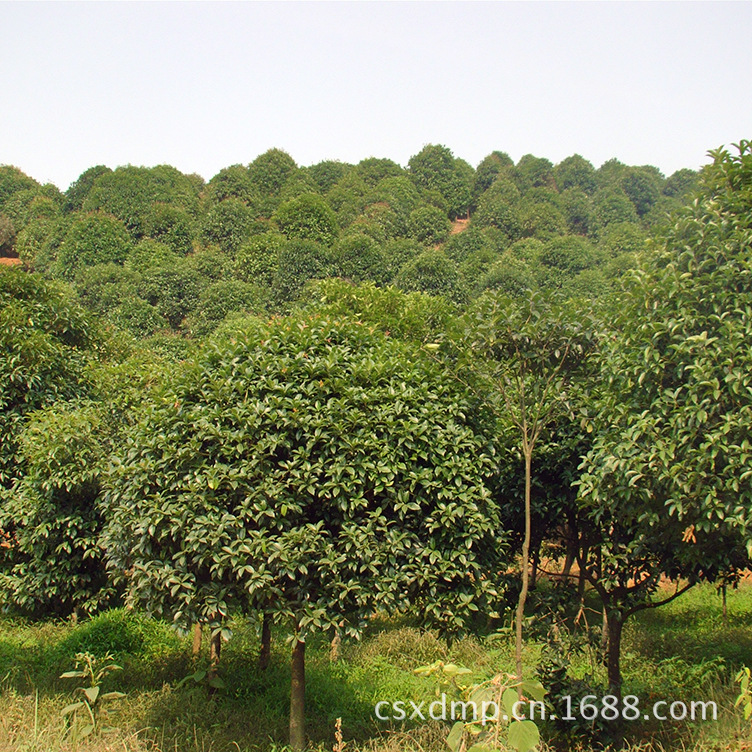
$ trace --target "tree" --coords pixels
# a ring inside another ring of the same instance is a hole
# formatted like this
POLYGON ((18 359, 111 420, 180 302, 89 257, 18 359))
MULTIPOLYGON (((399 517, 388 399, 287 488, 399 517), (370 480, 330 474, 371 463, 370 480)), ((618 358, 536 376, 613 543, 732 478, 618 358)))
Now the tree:
POLYGON ((0 486, 10 487, 23 465, 18 457, 18 439, 28 416, 32 411, 48 406, 57 400, 73 398, 82 392, 86 362, 93 356, 98 338, 97 331, 84 310, 75 301, 69 287, 43 280, 41 276, 14 269, 0 268, 0 383, 4 384, 0 396, 0 434, 3 440, 0 446, 0 486))
POLYGON ((630 615, 669 600, 697 581, 731 577, 747 563, 752 544, 749 534, 752 503, 749 432, 752 419, 752 357, 748 343, 752 337, 752 263, 749 252, 749 235, 752 224, 752 154, 750 142, 743 141, 734 155, 724 149, 711 153, 714 162, 702 174, 700 196, 677 216, 673 225, 654 248, 646 267, 635 275, 614 310, 615 331, 604 340, 600 382, 603 386, 594 415, 595 445, 585 460, 581 486, 582 509, 593 529, 591 534, 598 548, 598 566, 583 554, 581 564, 608 613, 608 676, 613 693, 621 691, 620 647, 623 624, 630 615), (671 597, 653 601, 661 576, 683 581, 671 597))
POLYGON ((205 242, 218 245, 222 250, 230 256, 234 256, 238 250, 249 238, 253 232, 254 218, 254 213, 244 202, 237 198, 227 198, 216 205, 204 216, 202 226, 202 235, 205 242))
POLYGON ((86 170, 69 186, 65 193, 65 202, 64 207, 66 212, 75 212, 81 210, 84 202, 88 195, 97 178, 101 175, 112 172, 111 169, 103 165, 97 165, 86 170))
POLYGON ((272 220, 286 238, 311 241, 330 246, 336 238, 339 230, 335 213, 323 197, 313 193, 307 193, 282 204, 273 215, 272 220))
POLYGON ((112 586, 104 566, 104 550, 98 545, 104 519, 99 496, 110 452, 119 439, 120 431, 131 419, 137 404, 144 399, 165 369, 164 365, 150 353, 135 350, 122 340, 108 343, 108 349, 118 355, 111 360, 91 362, 85 382, 74 399, 60 401, 32 413, 19 438, 19 471, 11 488, 0 488, 0 530, 8 545, 0 547, 0 603, 28 614, 65 616, 82 612, 90 615, 100 609, 117 603, 119 594, 112 586))
POLYGON ((580 189, 586 194, 591 194, 595 191, 597 184, 595 169, 591 163, 578 154, 566 158, 554 167, 554 177, 560 192, 574 188, 580 189))
POLYGON ((295 300, 306 283, 313 279, 320 279, 330 276, 331 264, 331 256, 329 250, 323 246, 312 241, 295 240, 286 242, 278 252, 276 269, 274 274, 273 289, 275 300, 282 305, 288 304, 295 300))
POLYGON ((409 159, 409 172, 418 187, 426 191, 436 191, 446 202, 450 219, 465 215, 469 208, 472 196, 471 192, 474 176, 473 168, 462 160, 456 159, 447 147, 438 145, 427 145, 417 154, 409 159))
POLYGON ((279 195, 286 182, 297 172, 298 166, 290 155, 279 149, 273 148, 257 157, 248 167, 250 178, 259 195, 259 206, 263 216, 270 217, 279 204, 279 195))
POLYGON ((448 236, 451 229, 451 224, 445 213, 439 208, 432 206, 421 206, 412 211, 409 216, 409 235, 420 242, 429 245, 436 245, 442 243, 448 236))
POLYGON ((407 292, 418 291, 441 296, 450 301, 458 303, 465 300, 465 292, 461 287, 457 266, 447 257, 443 251, 430 249, 425 251, 405 264, 395 278, 394 282, 395 286, 407 292))
POLYGON ((159 203, 180 207, 192 215, 197 214, 199 187, 192 178, 167 165, 161 165, 153 168, 137 167, 128 165, 109 172, 103 172, 96 177, 82 205, 82 210, 88 212, 102 212, 113 215, 122 221, 135 240, 140 239, 146 232, 145 224, 154 204, 159 203))
POLYGON ((466 313, 466 326, 457 343, 460 356, 458 371, 461 375, 467 366, 479 380, 477 385, 507 428, 510 454, 522 460, 524 468, 524 490, 523 509, 525 522, 521 556, 522 582, 515 617, 515 659, 518 682, 523 680, 523 621, 529 585, 529 556, 532 533, 532 507, 533 461, 539 441, 546 430, 563 416, 570 413, 570 382, 585 370, 592 345, 592 329, 587 317, 573 305, 564 305, 555 297, 531 293, 526 299, 516 300, 500 294, 486 293, 466 313))
POLYGON ((53 271, 59 276, 69 280, 73 279, 79 270, 102 263, 114 262, 122 264, 128 255, 132 244, 131 238, 122 222, 110 215, 99 213, 80 213, 73 217, 63 240, 58 249, 53 271))
POLYGON ((195 367, 188 369, 142 416, 116 462, 108 504, 112 514, 106 542, 113 570, 127 573, 128 599, 185 626, 199 620, 219 631, 227 614, 258 609, 286 624, 293 639, 290 740, 295 750, 304 748, 305 641, 317 631, 358 636, 374 608, 398 611, 413 607, 426 621, 451 629, 461 629, 470 614, 495 595, 486 575, 497 568, 504 549, 485 481, 494 470, 486 424, 457 382, 414 350, 360 323, 307 315, 263 324, 252 320, 210 346, 195 367))

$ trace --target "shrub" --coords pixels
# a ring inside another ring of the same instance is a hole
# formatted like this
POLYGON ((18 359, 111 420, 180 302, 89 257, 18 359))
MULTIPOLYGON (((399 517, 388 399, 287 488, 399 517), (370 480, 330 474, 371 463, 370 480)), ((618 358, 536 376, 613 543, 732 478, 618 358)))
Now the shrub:
POLYGON ((448 236, 451 229, 451 222, 443 211, 434 206, 422 206, 411 212, 409 219, 409 236, 428 245, 434 245, 442 243, 448 236))
POLYGON ((331 245, 338 234, 338 228, 336 215, 324 198, 317 194, 307 193, 282 204, 272 217, 274 221, 284 235, 291 239, 295 239, 312 241, 326 245, 331 245))
POLYGON ((58 250, 56 261, 53 268, 57 275, 67 279, 72 279, 79 269, 109 262, 123 263, 129 253, 132 243, 131 239, 123 223, 112 216, 99 213, 83 213, 75 216, 58 250))

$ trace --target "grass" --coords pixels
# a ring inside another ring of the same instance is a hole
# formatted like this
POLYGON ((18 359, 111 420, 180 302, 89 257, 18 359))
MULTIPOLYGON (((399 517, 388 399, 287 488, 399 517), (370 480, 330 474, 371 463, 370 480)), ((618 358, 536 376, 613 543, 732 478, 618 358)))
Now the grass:
MULTIPOLYGON (((265 673, 256 668, 259 645, 254 625, 244 621, 233 623, 233 638, 224 647, 220 674, 227 687, 211 696, 205 686, 190 682, 177 689, 178 682, 193 671, 189 639, 177 636, 165 624, 118 609, 78 625, 60 622, 33 623, 7 618, 0 620, 0 752, 249 752, 282 752, 286 738, 290 672, 289 650, 281 636, 275 640, 271 664, 265 673), (110 650, 124 670, 110 676, 107 687, 128 693, 107 706, 104 731, 77 744, 66 736, 61 710, 70 700, 73 683, 58 676, 72 667, 74 654, 86 650, 101 655, 110 650)), ((752 665, 752 583, 728 592, 728 623, 724 623, 720 598, 713 587, 696 588, 665 607, 640 614, 626 629, 624 652, 625 692, 639 695, 641 706, 659 700, 713 699, 721 710, 717 722, 640 722, 630 729, 630 743, 613 747, 638 752, 733 752, 752 749, 752 726, 732 708, 736 692, 732 676, 741 664, 752 665)), ((450 644, 403 621, 389 620, 374 623, 362 643, 344 643, 339 661, 330 662, 328 643, 313 640, 307 648, 307 718, 312 751, 332 750, 336 718, 341 718, 347 752, 446 752, 446 727, 440 723, 382 723, 373 716, 377 700, 431 701, 435 698, 436 682, 413 674, 414 668, 439 659, 469 667, 478 679, 513 665, 513 638, 506 632, 460 640, 450 644)), ((602 669, 584 653, 573 656, 569 675, 596 685, 603 680, 602 669)), ((543 728, 551 750, 591 750, 585 734, 565 736, 552 727, 543 728)), ((534 668, 541 655, 542 642, 530 640, 526 650, 526 664, 534 668)))

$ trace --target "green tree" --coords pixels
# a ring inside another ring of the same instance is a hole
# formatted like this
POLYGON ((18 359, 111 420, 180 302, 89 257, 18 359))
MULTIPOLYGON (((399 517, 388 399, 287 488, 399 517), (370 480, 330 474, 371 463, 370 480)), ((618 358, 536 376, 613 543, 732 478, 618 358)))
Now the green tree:
POLYGON ((130 166, 130 165, 108 172, 103 172, 96 177, 82 205, 82 210, 89 212, 97 211, 111 214, 121 220, 135 240, 140 239, 146 232, 145 224, 155 203, 161 203, 181 207, 193 216, 198 212, 198 196, 200 188, 191 176, 186 175, 171 166, 163 165, 151 168, 130 166))
POLYGON ((250 178, 259 195, 259 206, 263 216, 270 217, 279 204, 279 195, 285 184, 298 170, 298 166, 290 155, 279 149, 273 148, 256 158, 248 167, 250 178))
POLYGON ((447 147, 439 145, 427 145, 417 154, 409 159, 409 172, 418 187, 426 191, 436 191, 446 203, 450 219, 466 215, 471 202, 474 173, 472 167, 462 160, 456 159, 447 147))
POLYGON ((359 234, 348 234, 338 240, 333 249, 332 256, 333 274, 355 282, 370 280, 380 284, 388 282, 390 278, 388 263, 378 244, 370 236, 359 234))
POLYGON ((466 325, 456 342, 460 355, 458 370, 460 374, 468 367, 478 380, 478 385, 506 428, 510 451, 522 460, 524 467, 524 494, 522 506, 525 521, 521 555, 522 582, 515 617, 515 656, 517 679, 523 680, 523 623, 529 584, 529 557, 532 534, 532 493, 534 469, 533 462, 540 439, 551 425, 572 412, 571 395, 573 379, 585 370, 593 339, 592 329, 587 316, 573 306, 562 304, 557 297, 532 294, 528 298, 515 300, 504 295, 486 293, 470 308, 465 317, 466 325))
POLYGON ((290 239, 307 240, 330 246, 336 238, 339 230, 335 213, 323 197, 313 193, 307 193, 282 204, 273 215, 272 219, 281 232, 290 239))
POLYGON ((466 294, 461 285, 457 267, 446 255, 442 250, 428 249, 405 264, 395 278, 394 285, 407 292, 416 291, 444 297, 450 301, 458 303, 464 302, 466 294))
POLYGON ((427 245, 436 245, 442 243, 448 236, 451 229, 451 223, 444 212, 439 208, 432 206, 420 206, 410 213, 408 224, 410 237, 427 245))
POLYGON ((81 213, 73 216, 64 238, 58 249, 53 271, 59 276, 66 279, 73 279, 79 270, 102 263, 114 262, 122 264, 128 255, 132 244, 131 238, 122 222, 110 215, 98 213, 81 213))
POLYGON ((82 392, 85 366, 95 350, 97 339, 96 331, 84 310, 75 302, 69 287, 43 280, 41 276, 16 269, 0 268, 0 383, 4 384, 0 396, 0 435, 3 439, 0 448, 0 486, 10 486, 21 467, 18 451, 18 438, 29 414, 58 400, 73 398, 82 392))
POLYGON ((461 629, 473 611, 494 596, 487 573, 495 570, 504 551, 495 523, 495 510, 484 483, 494 470, 486 424, 456 382, 409 347, 359 323, 306 316, 263 324, 255 321, 210 345, 195 368, 190 368, 142 417, 116 464, 108 503, 111 514, 107 544, 113 570, 127 573, 128 600, 181 623, 206 622, 218 630, 229 613, 254 609, 269 613, 288 626, 293 645, 290 727, 291 747, 304 748, 305 638, 319 631, 358 636, 374 608, 396 611, 412 608, 426 621, 451 629, 461 629))
POLYGON ((83 204, 98 177, 104 174, 111 173, 111 169, 103 165, 97 165, 86 170, 69 186, 65 193, 65 202, 64 207, 66 212, 76 212, 82 210, 83 204))
POLYGON ((621 689, 621 637, 624 621, 637 611, 661 604, 651 598, 662 576, 686 582, 676 593, 699 581, 730 577, 746 563, 752 544, 748 534, 752 504, 749 433, 752 416, 752 361, 748 344, 752 335, 752 266, 749 253, 749 236, 752 225, 752 154, 750 142, 743 141, 734 155, 724 149, 712 153, 713 162, 702 175, 700 197, 677 216, 673 225, 654 248, 646 268, 637 273, 613 312, 617 330, 604 339, 600 395, 597 402, 594 448, 585 460, 582 481, 582 507, 595 530, 598 564, 583 557, 581 564, 608 613, 608 675, 613 693, 621 689))
POLYGON ((202 224, 202 236, 205 242, 218 245, 222 250, 230 256, 234 256, 237 251, 251 236, 254 226, 254 213, 243 201, 237 198, 229 198, 220 202, 204 216, 202 224))
POLYGON ((597 184, 595 168, 590 162, 578 154, 566 158, 554 167, 553 173, 556 184, 561 192, 574 188, 578 189, 589 195, 595 191, 597 184))

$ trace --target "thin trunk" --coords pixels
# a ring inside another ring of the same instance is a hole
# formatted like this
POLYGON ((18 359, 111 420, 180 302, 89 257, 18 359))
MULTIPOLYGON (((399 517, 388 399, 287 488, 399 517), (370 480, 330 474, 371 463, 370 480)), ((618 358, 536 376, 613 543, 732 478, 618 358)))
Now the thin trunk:
POLYGON ((622 680, 620 666, 621 640, 622 636, 623 622, 621 613, 617 611, 612 611, 608 617, 608 643, 607 666, 609 692, 621 700, 621 692, 622 680))
MULTIPOLYGON (((516 614, 516 635, 515 646, 516 668, 518 680, 522 681, 523 675, 522 654, 523 644, 522 631, 525 607, 529 585, 529 553, 531 534, 531 483, 532 447, 524 446, 525 470, 525 533, 522 552, 522 585, 519 597, 516 614)), ((519 692, 521 697, 523 692, 520 686, 519 692)))
POLYGON ((210 681, 208 691, 210 696, 216 694, 216 687, 212 686, 211 681, 216 677, 217 669, 220 660, 221 652, 221 632, 218 631, 210 636, 210 665, 208 675, 210 681))
POLYGON ((290 707, 290 721, 289 725, 290 745, 294 752, 302 752, 305 747, 305 643, 296 638, 293 646, 290 707))
POLYGON ((602 611, 602 623, 601 646, 601 661, 606 664, 607 658, 607 653, 609 641, 609 627, 608 612, 606 607, 604 604, 602 611))
POLYGON ((331 662, 335 662, 339 660, 339 653, 341 642, 341 638, 339 634, 335 634, 335 635, 331 642, 330 647, 330 652, 329 657, 331 662))
POLYGON ((202 626, 200 622, 196 622, 193 627, 192 657, 195 661, 199 658, 202 644, 202 626))
POLYGON ((261 638, 261 642, 259 658, 259 669, 263 671, 267 669, 270 661, 271 645, 271 619, 270 615, 265 613, 263 617, 261 638))
POLYGON ((566 545, 566 556, 562 572, 562 578, 569 578, 571 573, 571 569, 575 561, 577 552, 577 540, 571 523, 567 522, 565 527, 566 545))
POLYGON ((212 634, 210 644, 210 662, 213 668, 216 668, 220 660, 221 652, 221 634, 218 630, 215 634, 212 634))

